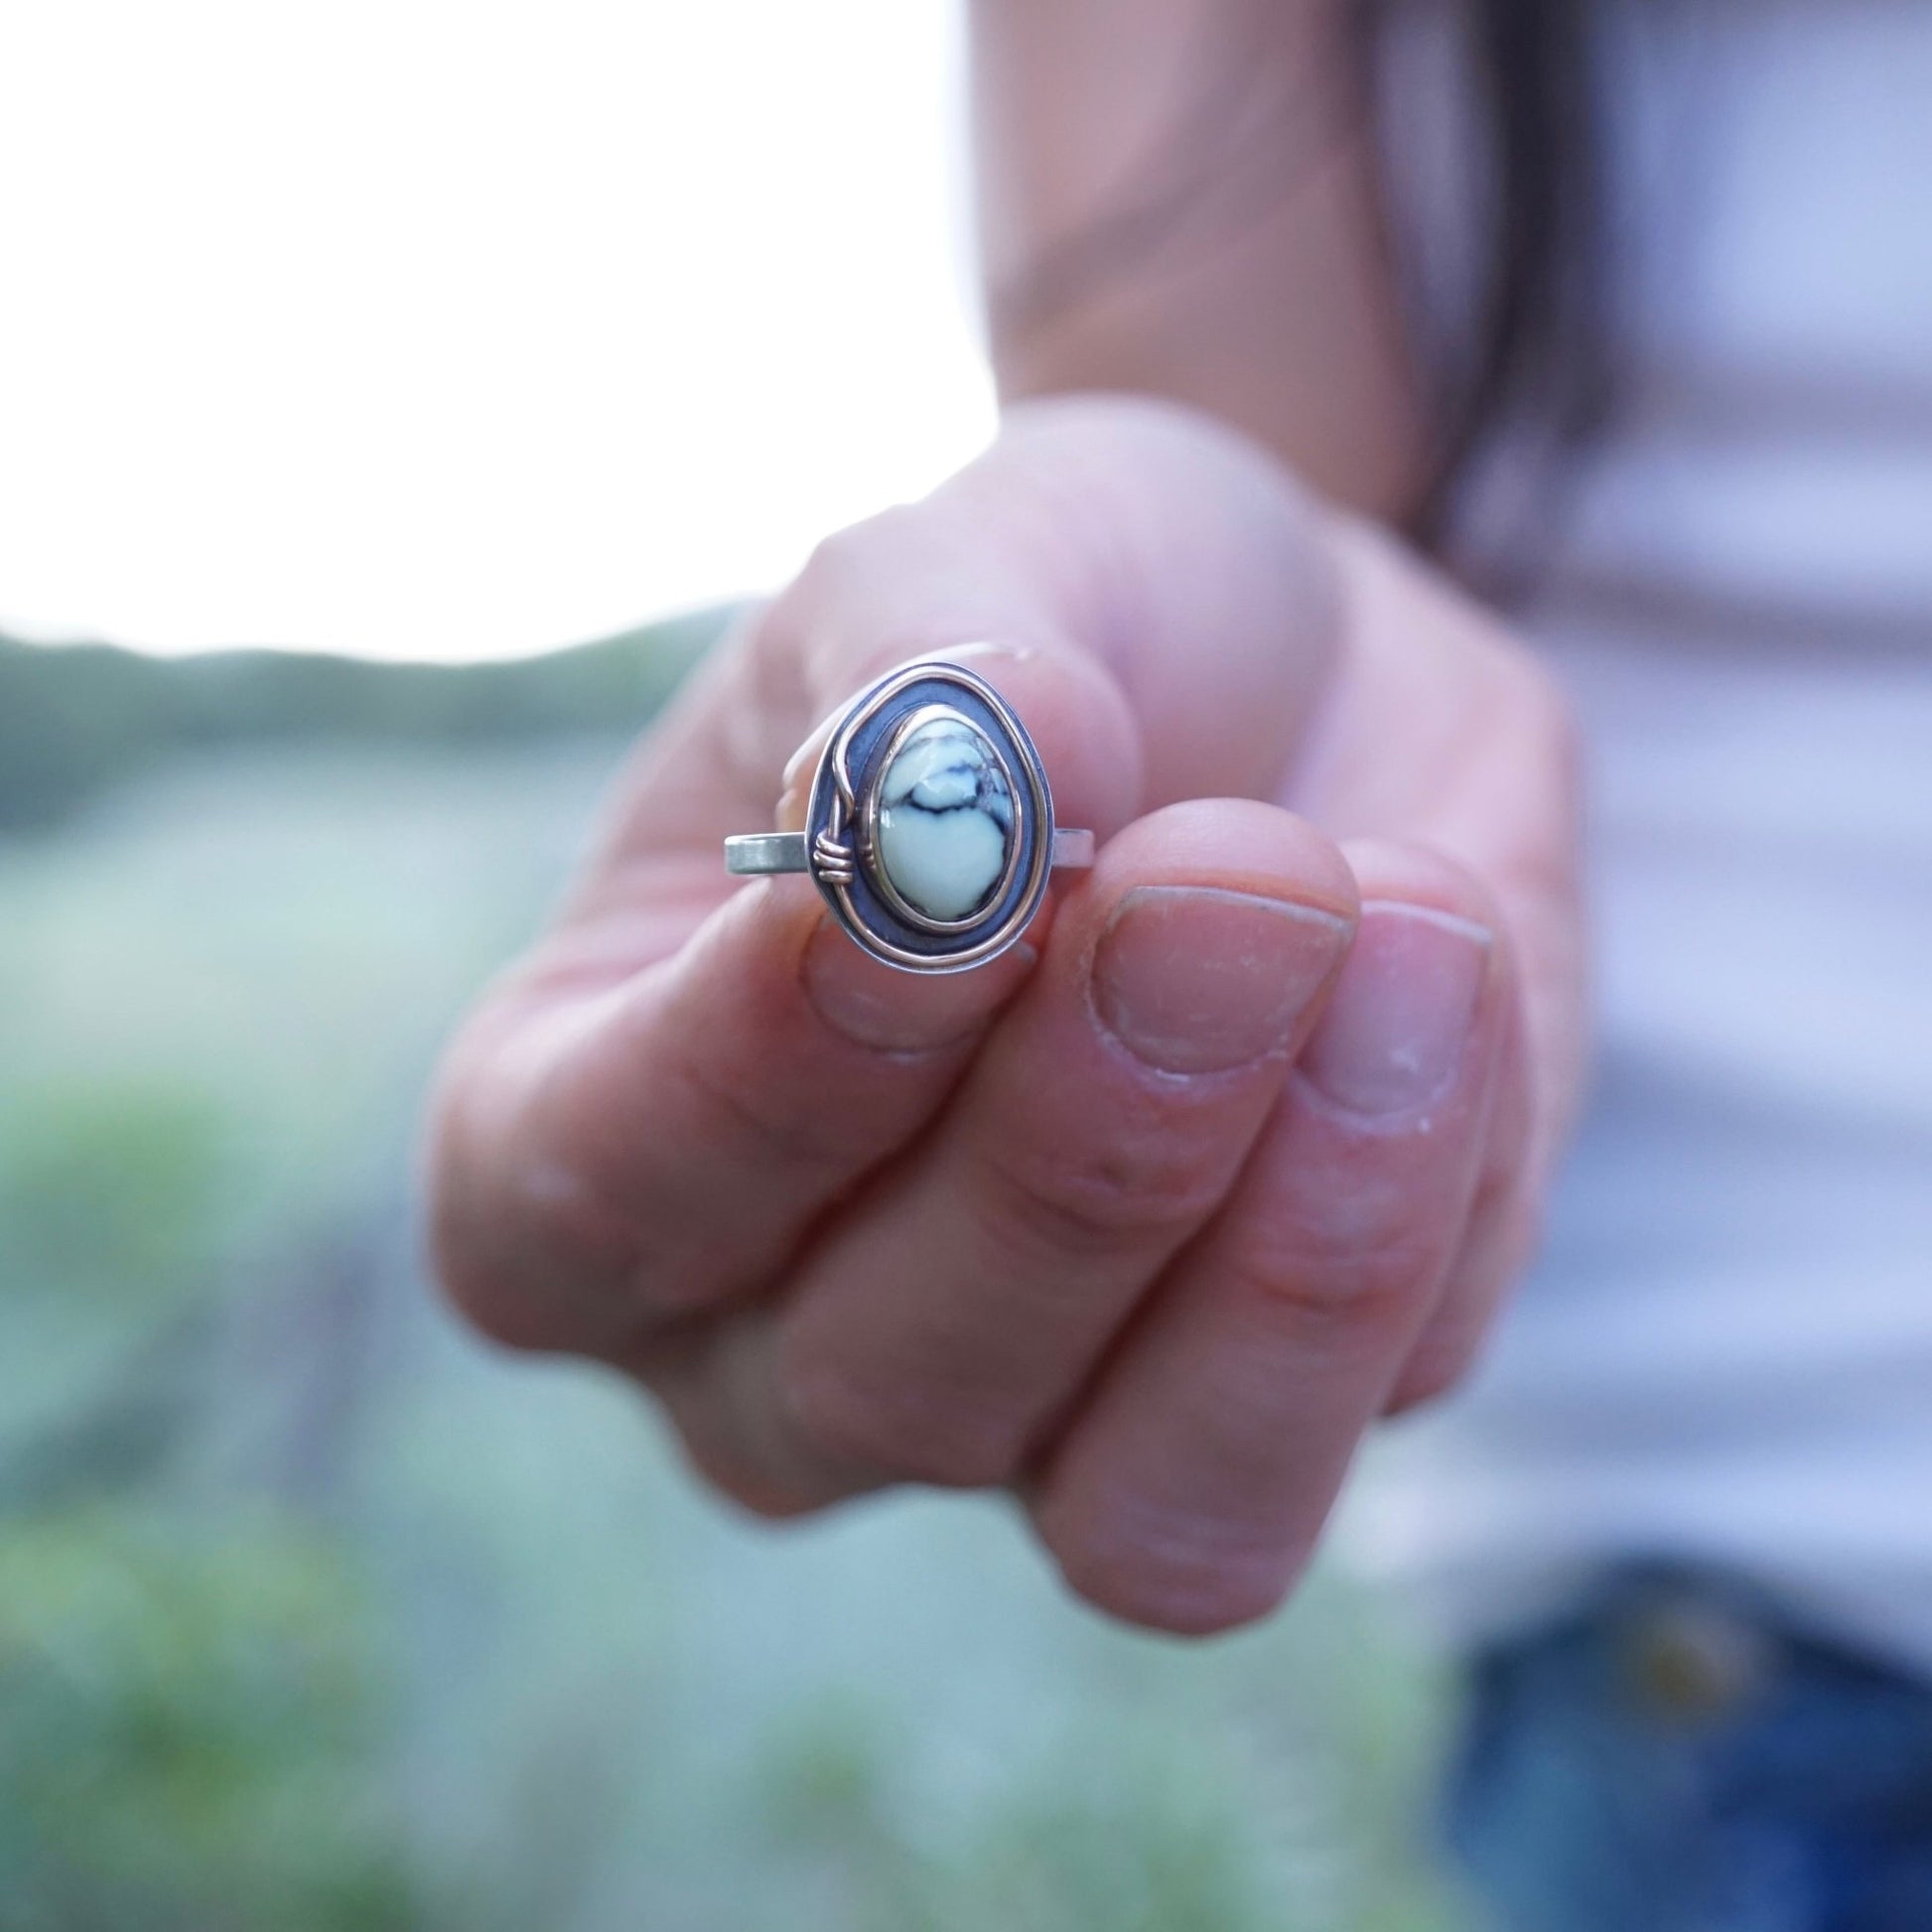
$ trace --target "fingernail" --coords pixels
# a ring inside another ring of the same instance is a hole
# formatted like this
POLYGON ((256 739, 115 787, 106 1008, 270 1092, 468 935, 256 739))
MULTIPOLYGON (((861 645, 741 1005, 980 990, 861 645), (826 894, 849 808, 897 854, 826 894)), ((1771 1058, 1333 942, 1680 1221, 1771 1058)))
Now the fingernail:
POLYGON ((1124 896, 1103 935, 1093 964, 1093 1007, 1102 1025, 1139 1058, 1164 1071, 1186 1075, 1230 1070, 1287 1048, 1308 1006, 1342 956, 1349 931, 1347 920, 1323 909, 1238 891, 1187 887, 1141 887, 1124 896))
POLYGON ((1471 921, 1432 908, 1387 901, 1365 902, 1354 942, 1317 1031, 1300 1059, 1300 1072, 1337 1107, 1377 1119, 1410 1112, 1436 1098, 1458 1073, 1474 1024, 1492 946, 1491 933, 1471 921))
POLYGON ((1037 959, 1034 948, 1024 942, 970 972, 951 976, 915 978, 867 956, 845 932, 824 919, 807 945, 799 969, 807 1000, 829 1028, 854 1042, 877 1051, 905 1054, 936 1051, 969 1040, 1022 982, 1037 959))

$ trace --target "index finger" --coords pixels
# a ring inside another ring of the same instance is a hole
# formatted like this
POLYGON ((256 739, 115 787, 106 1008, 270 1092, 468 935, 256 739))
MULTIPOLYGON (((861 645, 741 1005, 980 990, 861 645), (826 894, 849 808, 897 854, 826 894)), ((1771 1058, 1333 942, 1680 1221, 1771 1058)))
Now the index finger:
MULTIPOLYGON (((521 1345, 621 1354, 648 1324, 726 1303, 762 1285, 825 1206, 912 1136, 951 1090, 986 1026, 1026 976, 1034 955, 1026 944, 968 973, 932 978, 903 974, 867 956, 829 918, 815 889, 802 877, 758 880, 703 911, 703 896, 724 889, 722 853, 634 860, 626 884, 637 909, 608 913, 560 939, 482 1010, 450 1055, 433 1142, 433 1231, 440 1274, 461 1308, 490 1334, 521 1345), (600 943, 613 924, 633 943, 664 948, 640 968, 610 973, 600 943)), ((980 651, 972 664, 1040 725, 1041 757, 1055 760, 1074 808, 1120 816, 1110 776, 1128 760, 1080 719, 1100 712, 1079 658, 1013 653, 980 651)))

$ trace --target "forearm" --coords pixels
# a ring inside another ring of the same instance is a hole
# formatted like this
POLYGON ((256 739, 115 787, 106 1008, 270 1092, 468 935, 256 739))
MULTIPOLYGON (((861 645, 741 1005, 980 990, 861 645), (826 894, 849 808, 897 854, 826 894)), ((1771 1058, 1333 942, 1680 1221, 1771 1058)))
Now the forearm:
POLYGON ((1214 413, 1274 449, 1333 500, 1397 520, 1414 507, 1426 470, 1422 425, 1385 244, 1373 137, 1347 33, 1324 0, 1246 5, 1230 0, 974 0, 971 8, 981 241, 993 353, 1003 398, 1101 388, 1167 396, 1214 413))

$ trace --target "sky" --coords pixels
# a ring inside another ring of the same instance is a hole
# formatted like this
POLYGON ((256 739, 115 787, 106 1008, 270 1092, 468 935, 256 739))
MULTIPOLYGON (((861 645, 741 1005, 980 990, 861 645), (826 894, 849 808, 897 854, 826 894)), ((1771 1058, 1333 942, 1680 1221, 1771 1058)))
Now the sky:
POLYGON ((972 304, 960 147, 958 27, 946 0, 557 0, 514 7, 445 0, 335 0, 326 8, 231 0, 44 0, 0 8, 0 630, 39 638, 101 637, 159 651, 259 643, 443 659, 527 652, 781 582, 820 534, 930 485, 981 444, 993 421, 972 304))

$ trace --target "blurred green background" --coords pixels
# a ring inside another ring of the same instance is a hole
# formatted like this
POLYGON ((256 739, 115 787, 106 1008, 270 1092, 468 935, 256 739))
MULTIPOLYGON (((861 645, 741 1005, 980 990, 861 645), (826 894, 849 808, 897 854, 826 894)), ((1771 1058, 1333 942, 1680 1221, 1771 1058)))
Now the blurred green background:
POLYGON ((504 1359, 458 1330, 423 1283, 409 1189, 414 1117, 437 1045, 465 1001, 543 917, 621 750, 719 628, 717 617, 681 621, 525 664, 440 669, 247 653, 160 663, 103 648, 0 649, 0 1932, 1448 1932, 1465 1922, 1432 1866, 1425 1807, 1440 1690, 1369 1603, 1325 1577, 1265 1630, 1200 1648, 1128 1635, 1068 1602, 998 1503, 900 1496, 781 1533, 743 1523, 697 1492, 640 1402, 591 1368, 504 1359))

